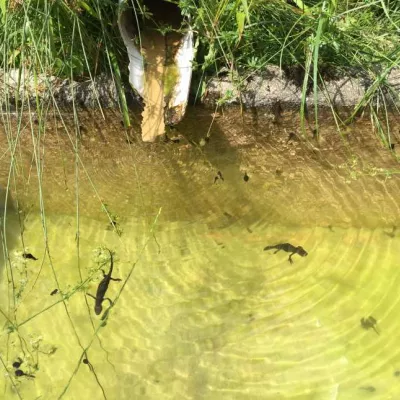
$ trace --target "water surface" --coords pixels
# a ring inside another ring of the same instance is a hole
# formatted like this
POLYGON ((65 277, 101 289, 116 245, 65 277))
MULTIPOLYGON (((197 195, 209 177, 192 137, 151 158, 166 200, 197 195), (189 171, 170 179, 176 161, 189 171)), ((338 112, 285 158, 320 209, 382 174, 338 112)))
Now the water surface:
MULTIPOLYGON (((3 263, 0 296, 3 324, 0 346, 5 376, 1 388, 4 398, 43 399, 67 398, 148 399, 188 398, 201 399, 396 399, 400 393, 400 355, 397 349, 399 302, 397 256, 400 244, 397 165, 397 156, 379 145, 367 119, 348 127, 342 138, 326 116, 320 142, 303 139, 295 116, 287 114, 278 119, 264 110, 241 115, 238 109, 212 116, 209 110, 192 109, 173 134, 180 142, 141 143, 138 118, 133 132, 124 132, 118 118, 110 112, 104 116, 80 113, 81 137, 77 141, 70 116, 63 115, 70 136, 66 133, 62 121, 48 116, 46 126, 32 124, 25 117, 20 134, 11 119, 0 144, 5 155, 0 166, 0 184, 9 187, 15 207, 9 209, 6 234, 9 261, 3 263), (94 311, 94 300, 84 293, 94 294, 102 278, 101 265, 108 272, 107 248, 115 252, 114 276, 123 280, 110 283, 107 295, 115 302, 104 325, 94 311), (294 264, 288 263, 288 253, 263 252, 265 246, 285 242, 305 247, 308 257, 293 256, 294 264), (359 321, 371 315, 377 320, 379 335, 371 329, 363 329, 359 321), (22 357, 21 370, 36 376, 15 378, 12 362, 22 357), (14 168, 9 182, 10 150, 16 144, 14 168), (22 257, 23 247, 39 259, 27 260, 22 257), (109 218, 118 224, 114 230, 109 218), (211 139, 203 141, 209 131, 211 139)), ((393 132, 399 130, 395 119, 391 120, 393 132)))

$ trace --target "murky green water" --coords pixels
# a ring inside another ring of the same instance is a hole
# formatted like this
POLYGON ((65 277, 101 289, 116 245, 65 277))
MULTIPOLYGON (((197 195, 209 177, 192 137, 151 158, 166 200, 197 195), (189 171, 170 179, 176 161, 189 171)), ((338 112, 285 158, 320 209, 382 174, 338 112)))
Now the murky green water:
MULTIPOLYGON (((18 138, 15 155, 16 167, 10 183, 16 213, 9 208, 6 233, 9 262, 3 263, 0 296, 2 327, 0 347, 3 376, 0 398, 33 399, 133 399, 400 399, 400 354, 397 350, 400 276, 397 263, 400 241, 398 200, 400 191, 396 156, 380 148, 366 120, 347 129, 345 142, 335 133, 327 117, 320 143, 288 139, 289 132, 297 130, 298 121, 291 115, 277 121, 264 111, 242 116, 236 110, 217 117, 211 129, 211 140, 203 147, 196 145, 208 130, 212 117, 207 110, 191 110, 175 135, 181 138, 179 143, 144 144, 137 140, 140 136, 135 129, 129 142, 117 119, 108 113, 105 123, 98 116, 80 115, 83 132, 76 161, 71 142, 59 121, 49 122, 39 138, 27 125, 18 138), (113 276, 123 281, 110 283, 107 294, 115 303, 104 322, 94 312, 94 300, 84 293, 95 294, 102 278, 100 260, 107 273, 109 265, 105 246, 115 252, 113 276), (263 252, 264 246, 285 242, 305 247, 308 257, 293 256, 294 264, 288 263, 288 253, 263 252), (372 329, 363 329, 359 321, 372 315, 377 321, 378 334, 372 329), (99 200, 103 200, 122 235, 112 230, 99 200), (19 356, 23 361, 19 369, 36 377, 16 376, 12 364, 19 356), (40 213, 37 165, 41 173, 44 220, 40 213), (21 257, 24 248, 38 258, 37 262, 21 257), (37 146, 36 159, 32 152, 34 140, 37 146), (219 170, 224 179, 214 180, 219 170), (243 181, 245 171, 251 179, 243 181)), ((1 185, 7 185, 9 169, 9 147, 3 134, 1 149, 6 153, 0 166, 1 185)))

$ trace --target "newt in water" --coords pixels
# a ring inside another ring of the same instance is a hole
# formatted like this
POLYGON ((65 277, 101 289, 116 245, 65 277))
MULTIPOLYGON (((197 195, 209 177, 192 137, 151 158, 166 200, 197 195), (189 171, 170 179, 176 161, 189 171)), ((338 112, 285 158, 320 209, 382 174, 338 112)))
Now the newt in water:
POLYGON ((277 250, 273 253, 275 254, 281 250, 292 253, 289 256, 288 261, 292 264, 293 262, 292 257, 295 253, 303 257, 308 255, 308 253, 300 246, 295 247, 289 243, 281 243, 283 244, 279 244, 271 246, 265 246, 264 251, 272 249, 276 249, 277 250))
POLYGON ((116 281, 122 281, 118 278, 112 278, 113 266, 113 254, 108 248, 110 255, 110 261, 111 263, 109 273, 107 274, 102 270, 104 276, 97 289, 96 296, 94 296, 88 293, 87 294, 91 297, 95 299, 95 305, 94 309, 97 316, 102 312, 102 304, 104 300, 108 300, 112 306, 112 300, 104 297, 105 295, 111 280, 116 281))

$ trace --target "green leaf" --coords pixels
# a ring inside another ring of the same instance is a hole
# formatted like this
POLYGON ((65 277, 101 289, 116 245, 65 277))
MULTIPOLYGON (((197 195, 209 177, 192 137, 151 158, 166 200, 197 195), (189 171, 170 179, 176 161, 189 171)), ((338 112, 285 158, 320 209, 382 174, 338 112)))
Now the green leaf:
POLYGON ((78 1, 78 6, 82 7, 84 9, 91 15, 95 18, 98 18, 98 16, 96 12, 95 12, 93 8, 88 5, 87 2, 83 1, 78 1))
POLYGON ((247 0, 242 0, 242 5, 247 21, 249 25, 250 23, 250 18, 249 9, 248 5, 247 0))
POLYGON ((239 11, 236 13, 236 17, 238 29, 238 42, 240 41, 244 30, 245 19, 246 17, 245 13, 241 11, 239 11))
POLYGON ((6 17, 6 11, 7 7, 6 4, 6 0, 0 0, 0 9, 2 17, 2 21, 4 24, 6 17))
POLYGON ((8 60, 8 64, 11 65, 13 65, 15 63, 15 59, 19 56, 21 52, 20 49, 15 49, 10 55, 8 60))
POLYGON ((299 9, 303 10, 304 13, 308 13, 310 9, 304 4, 302 0, 293 0, 293 1, 299 9))

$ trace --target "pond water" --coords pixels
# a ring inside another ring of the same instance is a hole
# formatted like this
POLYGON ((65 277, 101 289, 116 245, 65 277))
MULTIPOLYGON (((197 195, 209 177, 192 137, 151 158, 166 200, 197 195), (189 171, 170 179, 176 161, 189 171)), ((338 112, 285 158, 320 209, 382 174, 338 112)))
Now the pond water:
MULTIPOLYGON (((135 125, 131 132, 124 131, 119 117, 109 111, 103 115, 87 112, 79 114, 80 137, 76 135, 72 116, 45 116, 46 124, 28 118, 4 120, 1 141, 0 185, 10 188, 10 199, 3 236, 6 240, 1 274, 0 303, 2 324, 0 351, 3 376, 0 398, 10 399, 312 399, 400 399, 400 353, 398 349, 399 313, 400 309, 398 256, 400 247, 399 183, 397 154, 381 147, 367 117, 359 120, 339 135, 329 115, 323 117, 320 142, 302 137, 297 116, 290 113, 278 116, 261 109, 242 114, 237 109, 215 112, 193 107, 178 128, 169 134, 175 141, 156 143, 141 143, 139 112, 132 115, 135 125), (93 294, 110 267, 109 248, 113 253, 113 277, 122 281, 111 281, 106 294, 113 302, 104 301, 102 314, 95 315, 93 294), (265 246, 288 242, 306 249, 308 256, 294 255, 292 265, 286 252, 263 251, 265 246), (16 377, 13 363, 20 358, 20 370, 29 376, 16 377), (23 258, 24 251, 38 260, 23 258), (369 326, 370 315, 378 322, 369 326)), ((394 143, 400 123, 393 117, 390 122, 394 143)))

